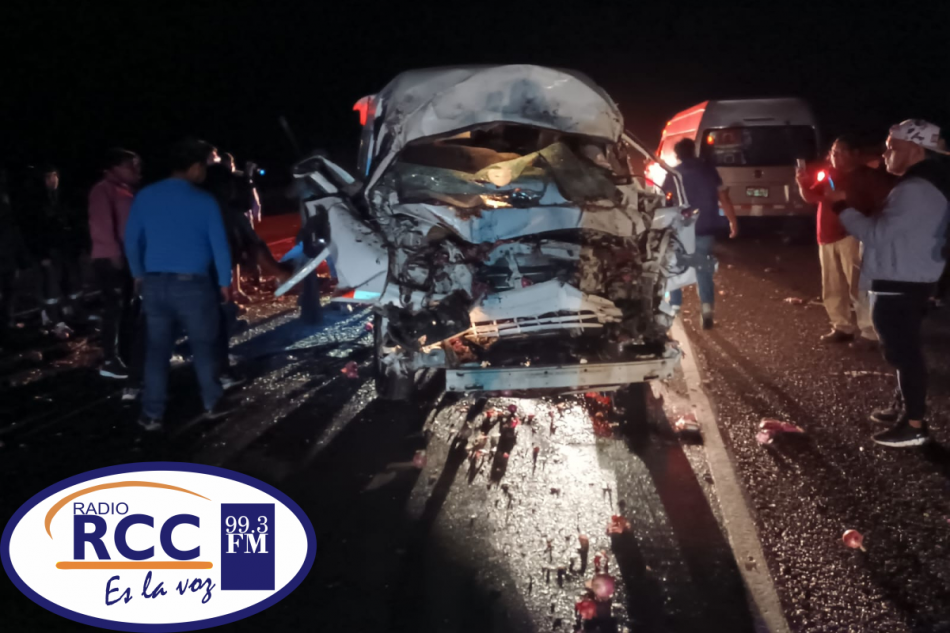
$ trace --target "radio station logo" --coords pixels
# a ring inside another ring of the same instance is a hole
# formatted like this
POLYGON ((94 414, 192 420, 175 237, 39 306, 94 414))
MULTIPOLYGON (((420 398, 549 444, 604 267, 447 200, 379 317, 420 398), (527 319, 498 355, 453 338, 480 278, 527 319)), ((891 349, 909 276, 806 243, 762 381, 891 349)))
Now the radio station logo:
POLYGON ((0 552, 5 572, 27 597, 50 611, 79 622, 111 630, 142 632, 165 632, 197 630, 236 621, 266 609, 290 593, 307 575, 315 558, 316 540, 310 520, 290 498, 262 481, 225 469, 184 463, 160 462, 123 465, 91 471, 61 482, 37 494, 21 507, 4 528, 0 552))

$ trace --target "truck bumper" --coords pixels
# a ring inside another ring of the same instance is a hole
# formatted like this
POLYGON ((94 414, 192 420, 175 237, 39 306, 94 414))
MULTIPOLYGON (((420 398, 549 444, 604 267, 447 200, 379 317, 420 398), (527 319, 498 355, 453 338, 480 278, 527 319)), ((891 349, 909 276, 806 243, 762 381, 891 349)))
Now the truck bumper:
POLYGON ((679 349, 671 346, 662 357, 623 363, 595 363, 571 365, 497 368, 455 368, 446 370, 446 391, 454 393, 487 392, 573 391, 613 391, 628 384, 668 378, 672 376, 681 357, 679 349))

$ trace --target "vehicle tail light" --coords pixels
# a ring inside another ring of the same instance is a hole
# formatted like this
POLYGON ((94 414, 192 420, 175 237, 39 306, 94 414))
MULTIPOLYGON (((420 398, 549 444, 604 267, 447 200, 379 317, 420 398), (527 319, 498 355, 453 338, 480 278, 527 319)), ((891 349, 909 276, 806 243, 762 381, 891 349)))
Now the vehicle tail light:
POLYGON ((360 99, 353 107, 353 111, 359 112, 360 116, 360 125, 365 127, 372 105, 371 98, 367 96, 360 99))
POLYGON ((706 144, 709 145, 714 145, 715 140, 714 135, 711 133, 707 135, 706 140, 706 144))

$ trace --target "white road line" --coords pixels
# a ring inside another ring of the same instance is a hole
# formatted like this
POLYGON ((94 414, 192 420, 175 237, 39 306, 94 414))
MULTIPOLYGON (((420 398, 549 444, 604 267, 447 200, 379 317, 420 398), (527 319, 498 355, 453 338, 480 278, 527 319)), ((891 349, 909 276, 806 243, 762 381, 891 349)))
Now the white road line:
POLYGON ((731 457, 720 432, 712 407, 702 387, 702 381, 695 354, 681 321, 676 318, 671 333, 672 337, 679 342, 684 354, 682 365, 691 403, 696 405, 696 415, 701 425, 707 462, 714 481, 727 535, 741 574, 758 611, 771 633, 790 633, 773 580, 769 572, 753 519, 731 457))

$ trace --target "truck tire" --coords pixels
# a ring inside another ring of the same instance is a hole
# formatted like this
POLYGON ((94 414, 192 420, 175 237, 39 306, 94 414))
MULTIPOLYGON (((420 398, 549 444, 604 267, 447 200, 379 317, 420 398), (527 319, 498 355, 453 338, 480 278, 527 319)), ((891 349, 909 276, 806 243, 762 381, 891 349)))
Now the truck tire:
POLYGON ((633 383, 623 387, 616 392, 614 398, 614 405, 622 411, 623 427, 626 434, 643 434, 649 431, 652 425, 651 414, 649 403, 649 393, 651 389, 649 383, 633 383))
POLYGON ((321 323, 323 319, 323 312, 320 300, 320 281, 315 272, 307 276, 301 283, 301 292, 299 296, 298 303, 300 307, 300 319, 305 323, 309 325, 313 325, 321 323))

